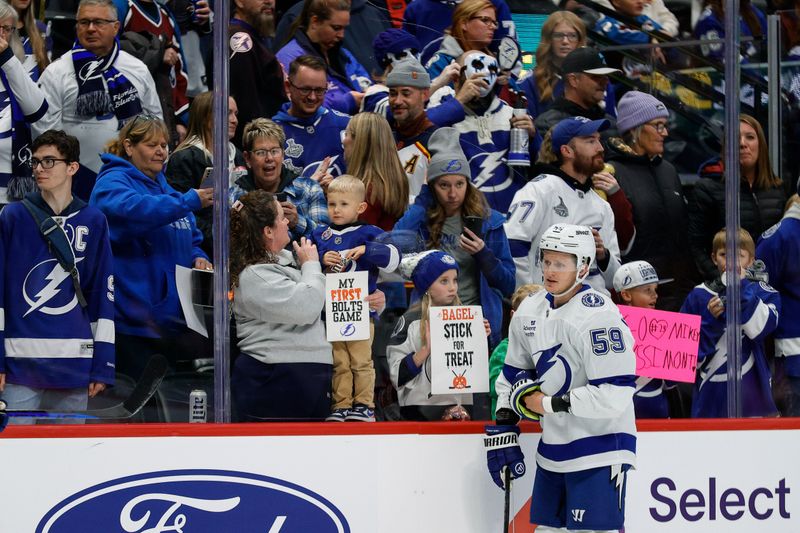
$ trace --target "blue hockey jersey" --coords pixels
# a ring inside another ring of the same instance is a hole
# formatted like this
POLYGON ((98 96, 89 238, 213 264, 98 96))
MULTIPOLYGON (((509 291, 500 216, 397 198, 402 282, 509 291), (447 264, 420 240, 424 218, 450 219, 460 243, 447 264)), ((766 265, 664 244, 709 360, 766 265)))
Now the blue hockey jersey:
MULTIPOLYGON (((725 39, 724 21, 709 7, 705 7, 695 25, 693 34, 696 39, 703 40, 725 39)), ((714 43, 706 45, 701 45, 700 50, 705 57, 722 61, 723 57, 724 47, 722 43, 714 43)), ((742 41, 741 46, 741 55, 742 61, 746 62, 752 57, 757 55, 759 50, 756 41, 742 41)), ((752 4, 750 7, 759 22, 762 36, 766 35, 766 19, 763 13, 752 4)), ((740 24, 740 38, 753 37, 753 33, 743 18, 739 16, 740 24)))
POLYGON ((756 257, 765 263, 769 277, 769 283, 781 294, 781 314, 775 333, 775 356, 786 357, 786 371, 789 376, 800 377, 800 267, 800 205, 794 204, 787 211, 781 221, 763 234, 756 249, 756 257))
POLYGON ((112 256, 106 219, 101 212, 76 199, 57 217, 37 192, 28 197, 54 218, 64 230, 75 254, 81 289, 87 302, 85 309, 79 304, 70 275, 61 267, 31 215, 21 202, 13 203, 5 207, 0 215, 0 265, 3 326, 0 330, 0 370, 9 382, 36 388, 61 389, 87 387, 90 382, 114 383, 115 365, 114 289, 112 271, 112 256))
MULTIPOLYGON (((594 30, 614 42, 621 44, 645 44, 651 42, 651 37, 646 33, 623 23, 614 18, 604 15, 596 22, 594 30)), ((662 31, 662 26, 645 15, 640 15, 635 17, 635 21, 639 23, 643 29, 650 31, 662 31)))
POLYGON ((379 270, 386 272, 391 272, 397 269, 401 258, 399 250, 393 245, 380 243, 375 240, 385 233, 381 228, 361 222, 341 226, 332 224, 319 226, 313 231, 311 239, 317 247, 321 259, 329 251, 343 253, 364 244, 366 250, 364 254, 355 261, 350 261, 341 272, 368 271, 368 294, 375 292, 379 270))
MULTIPOLYGON (((766 283, 742 280, 741 291, 742 353, 741 371, 742 415, 746 417, 775 415, 777 411, 771 393, 771 376, 764 350, 764 338, 776 329, 781 303, 778 292, 766 283)), ((698 369, 692 401, 692 417, 714 418, 727 416, 727 336, 725 311, 717 318, 713 317, 707 307, 709 300, 717 294, 704 284, 700 284, 689 293, 680 311, 701 316, 700 344, 698 358, 698 369)))
POLYGON ((284 156, 284 165, 296 173, 304 177, 311 177, 326 157, 331 156, 329 172, 335 177, 345 173, 345 166, 342 142, 342 136, 350 120, 350 116, 321 106, 311 118, 300 118, 292 116, 288 112, 291 103, 285 103, 277 114, 272 119, 281 126, 286 136, 286 142, 284 156))

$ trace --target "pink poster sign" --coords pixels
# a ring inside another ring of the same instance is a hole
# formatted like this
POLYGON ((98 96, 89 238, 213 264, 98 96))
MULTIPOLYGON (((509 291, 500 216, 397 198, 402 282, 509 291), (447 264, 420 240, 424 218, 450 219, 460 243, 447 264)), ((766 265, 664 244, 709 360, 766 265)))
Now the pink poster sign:
POLYGON ((636 375, 682 382, 695 382, 701 317, 697 315, 686 314, 620 305, 619 309, 635 340, 634 349, 637 358, 636 375))

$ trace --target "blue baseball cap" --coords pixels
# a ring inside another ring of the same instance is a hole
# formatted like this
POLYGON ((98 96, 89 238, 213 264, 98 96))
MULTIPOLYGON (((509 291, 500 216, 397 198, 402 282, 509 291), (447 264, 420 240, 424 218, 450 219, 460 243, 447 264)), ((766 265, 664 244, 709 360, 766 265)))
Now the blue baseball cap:
POLYGON ((597 132, 606 130, 610 127, 610 123, 607 119, 592 120, 581 116, 577 116, 561 120, 553 127, 551 137, 553 152, 559 153, 561 147, 576 137, 583 137, 591 135, 597 132))

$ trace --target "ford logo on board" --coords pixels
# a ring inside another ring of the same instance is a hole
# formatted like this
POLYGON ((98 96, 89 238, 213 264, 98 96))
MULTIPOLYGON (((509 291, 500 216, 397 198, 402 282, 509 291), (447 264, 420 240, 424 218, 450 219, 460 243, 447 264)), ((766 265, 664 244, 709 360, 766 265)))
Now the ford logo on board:
POLYGON ((159 533, 170 532, 193 533, 220 533, 230 531, 238 533, 349 533, 350 528, 344 516, 331 502, 304 487, 278 479, 250 473, 218 470, 174 470, 137 475, 114 480, 88 488, 62 501, 47 513, 37 526, 36 533, 159 533))

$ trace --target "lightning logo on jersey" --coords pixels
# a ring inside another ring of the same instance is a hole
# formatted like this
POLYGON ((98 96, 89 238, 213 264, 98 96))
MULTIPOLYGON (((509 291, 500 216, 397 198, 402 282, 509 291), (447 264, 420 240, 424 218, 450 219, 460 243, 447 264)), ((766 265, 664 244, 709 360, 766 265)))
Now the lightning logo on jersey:
MULTIPOLYGON (((37 310, 50 315, 61 315, 69 312, 78 304, 77 298, 73 291, 65 291, 66 295, 73 294, 67 303, 59 302, 58 294, 62 294, 61 284, 70 278, 69 273, 63 269, 56 259, 48 259, 34 266, 28 273, 24 280, 22 288, 23 297, 30 307, 23 316, 24 317, 37 310), (44 305, 56 299, 52 307, 44 305), (41 278, 42 272, 48 273, 41 278), (29 294, 34 294, 33 298, 29 294)), ((85 258, 77 258, 76 264, 80 262, 85 258)), ((70 288, 72 282, 69 281, 70 288)))
POLYGON ((559 396, 567 392, 570 388, 572 381, 572 373, 570 365, 563 356, 557 353, 562 348, 562 344, 558 344, 547 349, 537 352, 532 355, 536 365, 537 377, 544 383, 550 384, 561 382, 561 386, 551 395, 559 396), (562 376, 557 375, 558 371, 552 371, 558 362, 563 369, 562 376))

